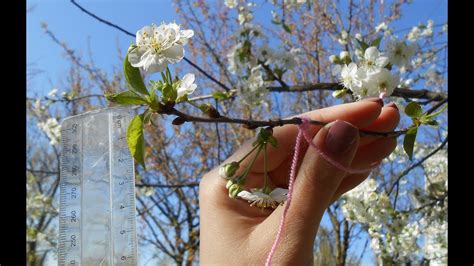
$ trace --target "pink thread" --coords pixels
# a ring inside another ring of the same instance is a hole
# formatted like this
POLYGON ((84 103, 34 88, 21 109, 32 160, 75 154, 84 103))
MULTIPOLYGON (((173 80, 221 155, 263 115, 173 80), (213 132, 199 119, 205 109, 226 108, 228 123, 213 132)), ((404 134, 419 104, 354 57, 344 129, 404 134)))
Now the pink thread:
POLYGON ((296 140, 295 151, 292 162, 290 174, 289 184, 288 188, 287 201, 285 205, 282 218, 280 222, 276 238, 270 251, 267 257, 265 265, 268 266, 271 264, 272 258, 280 241, 284 226, 286 215, 292 199, 293 186, 296 173, 300 147, 303 131, 299 128, 298 134, 296 140))
POLYGON ((306 118, 301 118, 302 122, 298 128, 298 134, 296 140, 294 156, 293 156, 290 174, 288 190, 287 199, 277 233, 276 238, 269 253, 268 254, 265 265, 270 266, 272 259, 281 240, 281 236, 283 232, 285 222, 288 210, 292 199, 293 191, 293 187, 294 181, 296 174, 296 169, 300 150, 300 146, 302 137, 308 142, 311 147, 315 148, 318 153, 327 161, 335 167, 348 173, 365 173, 370 171, 376 168, 380 163, 378 162, 372 163, 369 168, 362 169, 358 169, 347 167, 343 165, 331 158, 327 155, 318 147, 312 142, 312 138, 309 133, 308 130, 310 124, 310 120, 306 118))

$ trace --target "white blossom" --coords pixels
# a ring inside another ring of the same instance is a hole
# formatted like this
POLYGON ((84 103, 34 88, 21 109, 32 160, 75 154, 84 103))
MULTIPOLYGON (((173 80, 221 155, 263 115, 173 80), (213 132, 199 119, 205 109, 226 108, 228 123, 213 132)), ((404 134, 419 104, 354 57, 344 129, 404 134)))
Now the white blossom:
POLYGON ((447 32, 448 30, 448 25, 446 22, 442 27, 442 32, 447 32))
POLYGON ((58 89, 55 89, 51 90, 48 94, 48 96, 53 98, 57 96, 56 95, 58 91, 58 89))
POLYGON ((426 26, 421 33, 421 36, 425 37, 429 37, 433 36, 433 24, 434 24, 433 20, 428 20, 428 22, 426 26))
POLYGON ((237 5, 237 1, 239 0, 225 0, 224 3, 227 7, 231 8, 231 9, 236 7, 237 5))
POLYGON ((191 30, 183 30, 175 23, 164 24, 164 23, 159 26, 153 24, 150 26, 146 26, 139 30, 136 35, 136 43, 137 47, 133 49, 129 52, 128 59, 132 66, 141 68, 148 74, 164 71, 169 64, 173 64, 179 62, 184 56, 184 46, 187 42, 195 33, 191 30))
POLYGON ((349 38, 347 31, 343 30, 342 30, 338 39, 338 42, 342 45, 346 45, 348 42, 348 36, 349 38))
POLYGON ((240 61, 239 54, 238 54, 240 50, 242 47, 242 43, 237 43, 236 45, 232 47, 230 51, 227 55, 227 57, 229 64, 228 68, 229 72, 233 74, 237 74, 239 72, 241 63, 240 61))
POLYGON ((371 46, 365 50, 364 55, 363 65, 367 68, 367 72, 369 73, 377 72, 381 69, 379 68, 384 68, 389 62, 389 58, 385 56, 383 56, 375 46, 371 46))
POLYGON ((384 22, 381 23, 375 27, 376 32, 385 31, 388 29, 388 25, 384 22))
POLYGON ((344 65, 342 68, 341 73, 340 71, 342 80, 341 81, 344 86, 345 87, 353 91, 359 90, 362 86, 362 82, 360 78, 360 72, 356 63, 351 63, 348 65, 344 65))
POLYGON ((55 145, 59 143, 59 141, 61 134, 61 126, 55 118, 49 118, 44 122, 40 122, 36 125, 44 132, 45 132, 50 140, 50 145, 55 145))
POLYGON ((421 35, 421 31, 419 27, 415 26, 416 27, 412 27, 411 31, 408 33, 407 38, 408 40, 413 42, 418 40, 419 39, 421 35))
POLYGON ((427 86, 436 85, 441 84, 444 80, 442 75, 437 71, 435 67, 431 66, 423 75, 427 86))
POLYGON ((415 54, 416 50, 416 44, 412 44, 408 45, 403 41, 398 41, 393 39, 393 40, 387 42, 385 48, 389 58, 389 60, 392 65, 396 65, 401 67, 405 66, 410 62, 410 58, 415 54))
POLYGON ((177 88, 177 99, 178 99, 186 95, 193 93, 197 86, 194 82, 195 80, 195 75, 190 73, 189 73, 185 75, 180 82, 179 86, 177 88))
POLYGON ((259 66, 254 67, 250 70, 250 74, 246 80, 244 79, 239 82, 239 86, 242 94, 242 98, 245 104, 255 107, 265 103, 264 98, 268 95, 268 91, 265 86, 265 82, 263 78, 263 74, 264 74, 262 66, 258 65, 259 66))
POLYGON ((348 51, 341 51, 339 57, 341 60, 345 60, 346 58, 350 59, 350 55, 348 51))
POLYGON ((366 96, 377 96, 381 93, 385 93, 386 96, 390 96, 398 85, 400 79, 398 75, 392 75, 387 69, 383 68, 378 71, 378 72, 367 75, 366 84, 368 91, 366 96))
POLYGON ((268 208, 270 207, 274 209, 279 205, 284 203, 287 199, 288 189, 279 188, 277 187, 272 191, 268 194, 264 193, 259 189, 252 189, 251 192, 245 190, 238 193, 239 197, 251 203, 250 206, 255 206, 261 208, 268 208))

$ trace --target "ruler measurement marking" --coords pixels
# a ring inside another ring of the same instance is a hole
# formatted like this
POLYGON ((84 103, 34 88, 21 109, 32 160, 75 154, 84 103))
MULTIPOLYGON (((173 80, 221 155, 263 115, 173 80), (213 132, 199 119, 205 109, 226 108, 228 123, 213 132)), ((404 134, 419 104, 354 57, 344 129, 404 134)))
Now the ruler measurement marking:
POLYGON ((84 256, 88 256, 91 248, 86 242, 95 241, 90 235, 89 229, 100 228, 100 225, 87 225, 87 232, 84 219, 96 219, 95 211, 90 211, 84 215, 81 208, 88 208, 88 204, 91 204, 90 196, 97 195, 98 191, 108 185, 108 202, 103 202, 110 212, 108 224, 110 230, 107 235, 99 236, 98 240, 103 239, 110 242, 105 250, 106 254, 103 261, 110 265, 136 265, 137 246, 136 241, 136 221, 134 203, 135 197, 134 188, 134 161, 128 151, 128 146, 125 141, 126 137, 126 123, 130 122, 133 113, 129 109, 126 114, 120 110, 116 116, 114 110, 109 110, 90 113, 96 117, 81 115, 71 118, 63 122, 62 139, 61 174, 60 195, 59 250, 58 259, 59 265, 88 265, 84 256), (99 147, 94 146, 94 142, 102 141, 110 146, 104 150, 99 147), (107 172, 106 183, 101 182, 100 176, 89 176, 107 172), (98 148, 97 153, 108 152, 108 158, 96 157, 96 148, 98 148), (85 139, 92 134, 97 134, 95 139, 85 139), (86 235, 89 240, 86 241, 82 238, 86 235), (85 158, 93 153, 94 157, 85 158), (107 118, 107 124, 101 122, 107 118), (84 196, 84 189, 89 196, 84 196))

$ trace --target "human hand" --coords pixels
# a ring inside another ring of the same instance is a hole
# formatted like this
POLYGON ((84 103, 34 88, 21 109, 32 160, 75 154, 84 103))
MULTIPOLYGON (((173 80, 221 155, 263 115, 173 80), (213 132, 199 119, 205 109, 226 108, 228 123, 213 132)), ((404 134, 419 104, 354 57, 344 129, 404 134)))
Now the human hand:
MULTIPOLYGON (((246 201, 229 198, 225 180, 219 176, 219 168, 215 168, 202 178, 199 191, 200 207, 200 260, 202 265, 263 265, 274 242, 283 212, 284 206, 279 206, 275 209, 251 207, 246 201)), ((366 179, 369 173, 349 174, 335 167, 322 158, 318 152, 303 141, 300 150, 292 201, 288 211, 283 235, 272 261, 277 265, 313 265, 313 247, 316 234, 324 212, 331 203, 366 179)), ((375 97, 353 103, 339 105, 309 112, 301 115, 314 120, 329 122, 339 120, 324 127, 311 126, 310 131, 313 137, 313 142, 326 154, 343 165, 358 169, 365 168, 389 155, 394 149, 397 143, 395 138, 359 137, 358 129, 382 132, 395 130, 400 118, 398 110, 393 103, 382 107, 383 102, 375 97)), ((274 129, 273 135, 278 141, 278 148, 268 147, 268 162, 267 167, 271 187, 287 188, 290 169, 298 128, 292 124, 274 129)), ((260 154, 246 179, 245 190, 263 185, 263 156, 260 154)), ((237 161, 251 150, 253 140, 249 140, 223 164, 237 161)), ((250 163, 251 159, 247 158, 240 164, 244 166, 250 163)))

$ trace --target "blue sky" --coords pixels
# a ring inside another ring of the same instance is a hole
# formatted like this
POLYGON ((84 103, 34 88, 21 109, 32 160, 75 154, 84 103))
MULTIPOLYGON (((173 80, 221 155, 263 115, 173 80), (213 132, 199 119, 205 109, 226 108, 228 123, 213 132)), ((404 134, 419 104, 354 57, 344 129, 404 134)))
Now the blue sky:
MULTIPOLYGON (((32 9, 27 15, 27 64, 32 64, 32 67, 44 71, 29 84, 27 96, 44 96, 51 90, 52 86, 65 78, 69 64, 63 56, 63 50, 57 45, 45 34, 41 27, 41 23, 46 22, 49 28, 60 40, 65 42, 88 60, 88 44, 90 46, 96 66, 107 71, 111 71, 113 66, 121 65, 117 57, 117 44, 123 52, 134 39, 116 30, 99 22, 83 13, 76 7, 68 1, 60 0, 45 0, 39 1, 27 0, 27 7, 32 9)), ((171 0, 157 0, 153 1, 137 0, 91 0, 87 1, 77 1, 84 7, 103 18, 117 24, 130 32, 134 32, 143 26, 153 22, 158 23, 162 21, 179 21, 171 0)), ((430 18, 437 24, 444 23, 447 18, 447 0, 417 0, 403 9, 403 15, 402 20, 391 25, 397 29, 409 27, 425 22, 430 18)), ((372 255, 366 255, 363 261, 370 264, 372 255)), ((360 249, 364 245, 362 241, 360 249)))

